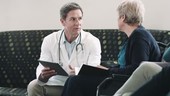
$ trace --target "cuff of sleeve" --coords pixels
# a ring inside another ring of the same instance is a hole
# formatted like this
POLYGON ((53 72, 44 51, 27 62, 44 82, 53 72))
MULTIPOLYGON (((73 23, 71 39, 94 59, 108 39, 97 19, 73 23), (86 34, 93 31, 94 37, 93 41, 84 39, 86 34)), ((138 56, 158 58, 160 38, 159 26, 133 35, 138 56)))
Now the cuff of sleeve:
POLYGON ((41 86, 43 86, 47 84, 43 82, 38 79, 37 78, 37 83, 41 86))

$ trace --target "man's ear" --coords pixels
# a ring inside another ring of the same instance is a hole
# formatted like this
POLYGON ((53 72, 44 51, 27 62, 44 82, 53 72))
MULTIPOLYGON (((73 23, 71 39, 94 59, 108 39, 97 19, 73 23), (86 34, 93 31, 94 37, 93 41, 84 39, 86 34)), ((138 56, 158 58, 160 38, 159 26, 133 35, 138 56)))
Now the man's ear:
POLYGON ((60 21, 63 26, 65 25, 65 20, 61 18, 60 21))

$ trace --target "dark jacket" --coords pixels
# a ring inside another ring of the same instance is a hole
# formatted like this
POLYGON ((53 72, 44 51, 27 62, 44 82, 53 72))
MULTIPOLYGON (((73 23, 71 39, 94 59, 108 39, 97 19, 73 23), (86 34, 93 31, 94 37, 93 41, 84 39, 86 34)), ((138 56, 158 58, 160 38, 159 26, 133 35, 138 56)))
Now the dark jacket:
POLYGON ((109 69, 111 73, 122 74, 128 74, 128 75, 132 74, 132 73, 139 65, 142 61, 160 61, 161 59, 161 55, 159 47, 156 41, 149 31, 146 30, 143 26, 139 26, 138 28, 133 31, 129 38, 127 38, 127 44, 125 56, 125 60, 126 64, 125 68, 114 67, 109 69))

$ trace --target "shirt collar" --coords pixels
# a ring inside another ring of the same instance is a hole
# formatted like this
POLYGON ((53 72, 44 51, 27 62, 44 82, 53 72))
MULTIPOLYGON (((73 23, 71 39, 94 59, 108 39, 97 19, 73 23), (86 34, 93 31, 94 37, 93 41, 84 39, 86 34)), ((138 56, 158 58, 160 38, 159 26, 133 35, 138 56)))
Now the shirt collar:
MULTIPOLYGON (((81 38, 80 37, 81 32, 78 36, 72 43, 74 43, 78 44, 81 38)), ((65 43, 69 41, 66 40, 65 34, 64 32, 62 36, 63 42, 61 43, 65 43)))

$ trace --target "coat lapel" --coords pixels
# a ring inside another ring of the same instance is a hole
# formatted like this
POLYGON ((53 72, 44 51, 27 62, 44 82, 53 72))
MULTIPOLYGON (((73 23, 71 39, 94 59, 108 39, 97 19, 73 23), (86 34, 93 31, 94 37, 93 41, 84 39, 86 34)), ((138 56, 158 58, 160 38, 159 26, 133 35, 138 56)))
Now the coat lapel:
POLYGON ((61 52, 60 55, 61 53, 61 58, 65 59, 63 60, 67 62, 69 61, 69 60, 67 51, 65 47, 65 43, 64 45, 63 40, 61 40, 61 41, 60 45, 61 43, 60 48, 61 52))

